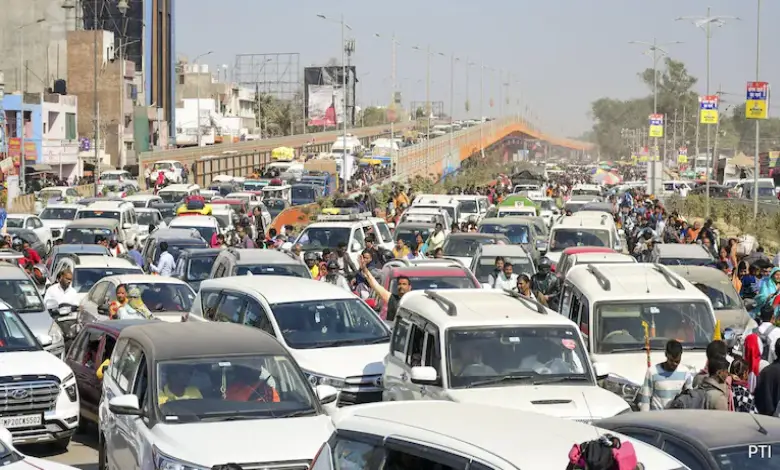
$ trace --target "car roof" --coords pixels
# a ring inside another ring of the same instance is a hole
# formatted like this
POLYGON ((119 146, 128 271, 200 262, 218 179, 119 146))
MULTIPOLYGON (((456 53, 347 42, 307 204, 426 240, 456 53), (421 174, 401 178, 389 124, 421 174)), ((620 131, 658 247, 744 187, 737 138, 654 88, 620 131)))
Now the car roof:
POLYGON ((270 264, 303 264, 302 260, 291 253, 275 250, 241 249, 231 248, 225 251, 225 256, 233 255, 237 258, 236 263, 239 265, 259 263, 270 264))
POLYGON ((406 221, 402 222, 396 226, 395 232, 405 229, 412 230, 431 229, 435 228, 435 224, 430 222, 420 222, 406 221))
POLYGON ((516 258, 519 257, 529 257, 528 253, 522 245, 498 245, 489 244, 485 245, 480 245, 478 254, 484 257, 494 257, 503 256, 516 258))
MULTIPOLYGON (((43 210, 52 208, 55 209, 78 209, 84 206, 78 204, 72 203, 55 203, 53 204, 48 204, 43 210)), ((8 214, 9 217, 13 214, 8 214)))
POLYGON ((29 278, 25 272, 18 263, 14 260, 0 260, 0 277, 4 280, 29 280, 29 278))
POLYGON ((332 299, 357 299, 355 295, 345 289, 326 282, 322 282, 310 279, 287 276, 271 276, 267 275, 257 276, 247 275, 203 280, 201 284, 201 290, 208 288, 239 290, 255 292, 265 298, 269 304, 312 301, 332 299))
POLYGON ((97 201, 93 202, 86 206, 79 209, 84 211, 89 210, 117 211, 121 210, 123 204, 127 202, 123 200, 121 201, 97 201))
POLYGON ((508 238, 504 235, 500 234, 492 234, 473 232, 459 232, 455 233, 450 233, 447 237, 447 239, 503 239, 508 238))
POLYGON ((607 252, 605 253, 581 253, 573 255, 576 259, 577 264, 581 264, 605 262, 614 262, 614 261, 635 263, 636 259, 632 256, 627 254, 614 252, 612 253, 607 252))
POLYGON ((563 250, 563 254, 568 255, 580 254, 589 253, 617 253, 616 251, 610 248, 604 247, 596 247, 580 246, 575 247, 568 247, 563 250))
MULTIPOLYGON (((382 436, 399 436, 407 440, 432 443, 435 448, 467 448, 469 454, 481 459, 489 459, 494 463, 506 462, 503 468, 537 469, 546 468, 565 468, 569 461, 568 454, 574 444, 592 440, 600 435, 599 430, 591 425, 532 412, 496 406, 470 403, 458 403, 440 400, 423 400, 374 403, 353 407, 340 408, 333 416, 334 424, 338 431, 351 431, 382 436), (519 439, 517 431, 518 422, 535 432, 525 432, 519 439)), ((635 448, 638 459, 650 468, 661 470, 679 469, 682 465, 678 461, 659 450, 636 439, 630 439, 635 448)), ((620 440, 627 439, 618 433, 620 440)))
POLYGON ((650 413, 634 413, 624 414, 598 421, 597 425, 608 429, 629 426, 648 428, 681 436, 685 439, 698 441, 708 449, 764 443, 774 443, 780 441, 780 422, 777 418, 755 414, 708 410, 694 410, 661 410, 650 413), (767 432, 766 436, 760 431, 756 419, 767 432))
POLYGON ((11 219, 16 218, 18 219, 30 217, 36 217, 38 216, 34 214, 24 213, 8 213, 6 218, 11 219))
POLYGON ((148 319, 117 319, 115 320, 105 320, 89 323, 86 324, 86 328, 95 328, 116 334, 118 334, 126 328, 131 326, 142 325, 152 323, 161 323, 160 320, 148 319))
POLYGON ((124 274, 104 277, 102 280, 107 280, 112 281, 116 284, 168 284, 187 285, 187 283, 177 278, 166 276, 162 276, 140 273, 138 274, 124 274))
POLYGON ((684 278, 692 282, 702 283, 706 283, 711 285, 715 285, 719 283, 727 283, 731 284, 731 281, 727 275, 722 271, 713 267, 707 266, 672 265, 667 267, 672 271, 684 278))
POLYGON ((445 327, 514 325, 544 325, 575 326, 570 320, 554 311, 545 308, 530 299, 519 300, 503 290, 464 289, 448 289, 433 291, 411 291, 403 296, 399 305, 428 319, 440 326, 445 327), (448 306, 455 306, 456 314, 448 310, 448 306), (538 313, 543 308, 545 313, 538 313))
POLYGON ((529 226, 534 225, 534 221, 529 218, 508 216, 509 217, 501 217, 485 218, 480 221, 478 225, 480 226, 488 224, 503 226, 518 225, 524 225, 529 226))
POLYGON ((134 200, 141 201, 145 201, 153 199, 160 200, 162 199, 159 196, 151 194, 148 194, 139 193, 131 195, 125 197, 124 199, 132 201, 134 200))
POLYGON ((135 211, 137 214, 140 213, 155 212, 159 213, 160 212, 158 208, 154 207, 144 207, 140 208, 135 208, 135 211))
POLYGON ((199 227, 218 227, 219 223, 215 217, 207 215, 188 215, 184 216, 175 216, 167 226, 174 229, 176 226, 199 227))
POLYGON ((190 248, 192 249, 187 249, 180 252, 180 256, 186 254, 189 258, 193 258, 206 257, 213 255, 217 255, 224 250, 220 248, 190 248))
POLYGON ((687 258, 708 259, 712 259, 712 257, 703 246, 696 244, 691 244, 666 243, 662 244, 656 244, 655 247, 660 257, 669 258, 687 258))
POLYGON ((193 189, 200 189, 196 184, 172 184, 161 189, 160 191, 168 192, 179 191, 187 191, 193 189))
POLYGON ((619 263, 594 265, 580 264, 575 266, 567 273, 566 282, 574 284, 586 295, 597 293, 598 300, 629 300, 640 302, 646 299, 657 299, 661 298, 674 299, 700 300, 710 302, 708 297, 685 279, 675 274, 666 267, 659 264, 641 263, 619 263), (605 278, 608 282, 608 289, 601 284, 605 278))
POLYGON ((431 265, 427 266, 423 265, 419 266, 399 267, 391 267, 392 278, 396 278, 400 276, 417 277, 466 277, 470 277, 467 271, 468 268, 462 266, 458 267, 454 266, 458 263, 453 261, 451 266, 443 265, 431 265))
POLYGON ((73 254, 86 253, 108 253, 108 249, 101 245, 89 244, 64 244, 60 245, 55 245, 53 248, 53 253, 73 254))
POLYGON ((115 219, 101 218, 82 218, 80 219, 76 219, 68 223, 67 228, 93 227, 102 228, 112 229, 118 227, 119 221, 115 219))
POLYGON ((116 257, 104 254, 77 254, 78 258, 78 263, 74 262, 75 269, 82 268, 133 268, 141 272, 141 268, 132 263, 130 260, 116 257))
POLYGON ((597 228, 602 228, 607 231, 611 226, 614 226, 614 221, 608 214, 597 212, 593 212, 593 214, 604 214, 600 217, 586 216, 583 217, 578 211, 570 216, 565 216, 554 225, 552 226, 551 231, 561 228, 583 227, 592 229, 597 228))
POLYGON ((172 240, 202 240, 199 233, 193 229, 177 228, 162 228, 156 230, 149 235, 150 239, 153 237, 161 241, 172 240))

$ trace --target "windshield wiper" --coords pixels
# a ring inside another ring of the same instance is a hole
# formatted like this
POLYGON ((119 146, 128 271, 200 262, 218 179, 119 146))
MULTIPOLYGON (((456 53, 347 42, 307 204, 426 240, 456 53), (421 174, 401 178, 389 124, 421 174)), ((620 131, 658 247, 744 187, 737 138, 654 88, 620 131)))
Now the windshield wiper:
POLYGON ((310 348, 331 347, 335 347, 348 345, 352 345, 361 340, 349 339, 351 340, 338 340, 327 342, 320 342, 314 343, 308 347, 310 348))
POLYGON ((311 416, 317 414, 315 410, 311 409, 303 409, 301 410, 296 410, 281 414, 274 414, 274 418, 287 418, 307 416, 311 416))
POLYGON ((389 336, 384 336, 386 337, 381 337, 375 338, 371 340, 366 341, 364 344, 379 344, 389 342, 390 338, 389 336))
POLYGON ((35 313, 44 310, 44 308, 42 305, 39 307, 30 307, 16 310, 17 313, 35 313))
MULTIPOLYGON (((612 353, 619 352, 626 352, 643 351, 647 348, 643 345, 637 345, 639 346, 620 348, 612 349, 604 352, 612 353)), ((663 348, 653 347, 651 346, 650 350, 660 350, 663 348)))
POLYGON ((547 377, 538 379, 533 382, 534 385, 540 385, 560 382, 567 381, 590 381, 589 377, 582 375, 568 375, 564 376, 552 377, 547 377))
POLYGON ((530 379, 535 376, 529 375, 505 375, 503 376, 495 377, 488 379, 473 382, 466 386, 466 388, 472 388, 486 385, 490 385, 502 383, 507 382, 522 381, 530 379))
POLYGON ((272 417, 270 416, 259 415, 253 414, 252 415, 246 414, 214 414, 212 415, 206 416, 200 419, 200 421, 235 421, 257 419, 266 419, 272 417))

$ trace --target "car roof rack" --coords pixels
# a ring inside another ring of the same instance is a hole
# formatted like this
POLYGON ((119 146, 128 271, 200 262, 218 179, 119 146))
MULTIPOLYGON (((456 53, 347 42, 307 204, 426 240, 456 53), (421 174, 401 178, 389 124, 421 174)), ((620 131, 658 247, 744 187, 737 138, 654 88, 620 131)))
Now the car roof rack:
POLYGON ((334 215, 320 214, 316 216, 316 222, 337 221, 354 221, 365 220, 373 215, 369 212, 364 212, 362 213, 354 213, 348 214, 334 215))
POLYGON ((527 304, 530 304, 531 306, 537 313, 547 315, 547 311, 541 303, 534 299, 526 297, 517 292, 508 289, 504 289, 504 292, 513 298, 527 304))
POLYGON ((24 258, 24 255, 12 249, 0 249, 0 260, 6 261, 7 260, 16 260, 24 258))
POLYGON ((411 266, 411 264, 410 260, 401 258, 403 259, 394 259, 384 264, 383 267, 407 267, 411 266))
POLYGON ((603 274, 599 268, 594 265, 589 264, 587 268, 588 272, 595 276, 602 289, 606 291, 611 291, 611 283, 609 279, 603 274))
POLYGON ((457 316, 457 307, 455 303, 450 300, 445 298, 440 294, 434 291, 430 290, 425 290, 424 295, 438 304, 443 307, 446 312, 449 316, 457 316))
POLYGON ((654 263, 653 269, 663 275, 667 282, 675 288, 679 290, 684 290, 685 288, 684 284, 665 266, 659 263, 654 263))

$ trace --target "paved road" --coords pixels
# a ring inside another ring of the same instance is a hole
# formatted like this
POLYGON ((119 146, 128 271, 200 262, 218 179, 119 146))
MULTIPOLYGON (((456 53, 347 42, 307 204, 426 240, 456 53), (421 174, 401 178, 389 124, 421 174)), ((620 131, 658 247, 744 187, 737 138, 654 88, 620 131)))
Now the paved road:
POLYGON ((76 467, 83 470, 98 470, 97 436, 94 431, 89 431, 88 433, 76 435, 70 445, 66 453, 60 453, 47 446, 43 445, 20 447, 19 450, 24 453, 33 456, 43 458, 76 467))

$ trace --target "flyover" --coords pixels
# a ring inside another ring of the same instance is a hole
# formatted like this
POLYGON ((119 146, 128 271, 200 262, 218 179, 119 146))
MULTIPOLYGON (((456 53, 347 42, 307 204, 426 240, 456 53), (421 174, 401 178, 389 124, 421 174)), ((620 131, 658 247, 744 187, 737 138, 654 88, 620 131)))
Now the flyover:
MULTIPOLYGON (((417 175, 444 174, 458 168, 463 161, 479 153, 483 149, 490 149, 509 139, 532 139, 545 142, 550 145, 583 152, 592 148, 592 144, 561 138, 546 134, 519 117, 513 116, 489 121, 479 125, 463 129, 453 134, 431 139, 402 149, 396 153, 395 177, 406 178, 417 175)), ((271 161, 271 150, 282 146, 295 148, 298 153, 317 153, 329 151, 332 144, 343 134, 341 130, 295 135, 262 140, 140 153, 139 158, 140 168, 157 161, 166 160, 177 160, 193 168, 194 181, 201 186, 207 186, 215 175, 222 175, 243 176, 251 172, 254 168, 263 167, 271 161)), ((365 146, 377 138, 390 136, 390 124, 379 126, 349 129, 349 133, 360 139, 365 146)), ((415 121, 395 124, 395 131, 398 135, 414 127, 415 121)))

